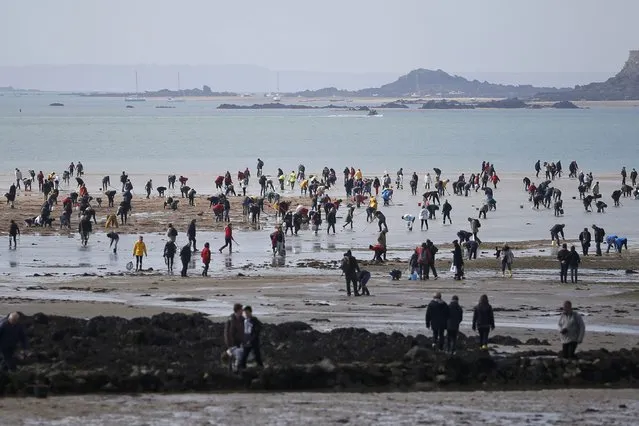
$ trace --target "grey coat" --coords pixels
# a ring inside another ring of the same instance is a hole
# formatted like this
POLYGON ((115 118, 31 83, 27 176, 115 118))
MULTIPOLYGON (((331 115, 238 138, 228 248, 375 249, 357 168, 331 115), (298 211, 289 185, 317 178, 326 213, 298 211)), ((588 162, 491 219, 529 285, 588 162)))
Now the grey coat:
POLYGON ((585 324, 581 315, 575 312, 573 312, 569 315, 562 313, 560 316, 558 324, 560 332, 560 337, 562 344, 571 343, 582 343, 585 332, 585 324), (565 333, 561 333, 562 329, 567 331, 565 333))

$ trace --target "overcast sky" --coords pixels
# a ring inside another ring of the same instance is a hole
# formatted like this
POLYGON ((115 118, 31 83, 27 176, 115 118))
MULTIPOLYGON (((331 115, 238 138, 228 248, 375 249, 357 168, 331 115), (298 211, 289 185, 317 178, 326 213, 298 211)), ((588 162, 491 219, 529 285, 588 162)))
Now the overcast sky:
POLYGON ((439 0, 242 0, 226 1, 204 0, 3 0, 0 4, 0 65, 51 64, 254 64, 276 69, 365 72, 370 71, 401 72, 418 67, 437 68, 461 71, 551 72, 598 71, 617 70, 631 48, 639 49, 639 0, 439 0))

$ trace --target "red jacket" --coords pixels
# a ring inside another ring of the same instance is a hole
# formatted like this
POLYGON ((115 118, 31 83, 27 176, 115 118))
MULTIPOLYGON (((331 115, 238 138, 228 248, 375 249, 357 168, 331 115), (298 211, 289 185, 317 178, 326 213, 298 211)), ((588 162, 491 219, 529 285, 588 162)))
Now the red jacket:
POLYGON ((210 263, 211 257, 211 252, 209 248, 205 247, 204 247, 201 252, 201 256, 203 264, 204 263, 210 263))
POLYGON ((225 238, 228 239, 232 238, 232 228, 228 226, 226 227, 225 228, 225 238))

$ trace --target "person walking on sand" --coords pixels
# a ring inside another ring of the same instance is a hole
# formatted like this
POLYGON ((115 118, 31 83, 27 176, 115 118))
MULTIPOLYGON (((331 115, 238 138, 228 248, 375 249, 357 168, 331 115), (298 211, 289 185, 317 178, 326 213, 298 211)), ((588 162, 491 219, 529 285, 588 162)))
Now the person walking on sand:
POLYGON ((578 268, 581 261, 580 257, 574 246, 571 246, 569 261, 568 262, 570 270, 571 276, 571 283, 577 283, 578 279, 578 268))
POLYGON ((187 277, 187 272, 189 263, 191 260, 191 255, 192 255, 190 243, 184 246, 183 246, 181 250, 180 251, 180 257, 182 264, 181 276, 183 277, 187 277))
POLYGON ((509 278, 512 278, 512 266, 514 259, 514 255, 512 251, 508 245, 505 245, 502 250, 502 276, 506 276, 506 270, 508 270, 508 274, 509 278))
POLYGON ((431 329, 433 334, 433 349, 443 350, 444 346, 444 333, 446 329, 449 316, 449 307, 442 299, 441 293, 437 292, 427 307, 425 320, 427 329, 431 329))
POLYGON ((208 242, 206 242, 202 251, 201 252, 201 257, 204 268, 202 274, 203 278, 208 276, 208 271, 211 260, 211 255, 210 246, 208 242))
POLYGON ((562 346, 562 358, 572 359, 576 358, 575 354, 577 346, 582 343, 585 333, 585 324, 581 315, 573 311, 572 304, 570 301, 564 301, 563 310, 560 316, 558 324, 562 346))
POLYGON ((169 240, 165 245, 163 252, 163 256, 168 269, 168 272, 171 273, 173 272, 174 257, 176 253, 177 248, 174 242, 169 240))
POLYGON ((453 294, 451 302, 448 305, 447 335, 447 350, 450 354, 454 354, 456 350, 456 346, 457 338, 460 326, 463 319, 463 310, 460 306, 458 296, 454 295, 453 294))
POLYGON ((138 241, 134 244, 133 253, 136 259, 136 267, 135 271, 137 272, 142 271, 143 257, 147 255, 147 251, 146 246, 143 240, 143 236, 139 236, 138 241))
POLYGON ((11 250, 12 246, 12 242, 13 244, 13 248, 17 248, 17 236, 20 235, 20 230, 18 226, 13 219, 10 221, 9 234, 9 247, 11 250))
POLYGON ((560 283, 567 283, 567 277, 569 265, 571 254, 567 248, 567 244, 564 243, 559 251, 557 255, 557 259, 560 263, 560 283))
POLYGON ((15 170, 15 180, 17 189, 21 189, 22 177, 22 173, 17 167, 15 170))
POLYGON ((351 250, 347 250, 347 252, 345 252, 341 262, 341 269, 345 277, 346 284, 347 296, 351 296, 351 282, 353 286, 353 291, 355 296, 359 296, 358 285, 358 274, 360 270, 358 263, 356 259, 352 254, 351 250))
POLYGON ((480 297, 478 305, 475 306, 474 311, 472 325, 472 330, 479 332, 479 339, 480 349, 484 350, 488 350, 488 340, 490 331, 495 329, 494 316, 492 307, 489 303, 487 295, 484 294, 480 297))
POLYGON ((219 250, 220 254, 228 245, 229 251, 229 253, 232 253, 232 244, 235 240, 232 234, 232 224, 228 223, 224 230, 225 236, 225 242, 224 246, 220 247, 219 250))

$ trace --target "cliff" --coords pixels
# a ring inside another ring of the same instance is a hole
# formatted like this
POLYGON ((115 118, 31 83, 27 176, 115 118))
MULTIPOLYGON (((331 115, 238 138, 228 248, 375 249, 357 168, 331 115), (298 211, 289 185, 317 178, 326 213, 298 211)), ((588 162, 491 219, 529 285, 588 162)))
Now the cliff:
POLYGON ((576 86, 572 90, 556 93, 540 93, 535 97, 541 100, 561 101, 568 100, 588 100, 593 101, 616 100, 639 100, 639 50, 633 50, 629 52, 629 57, 621 71, 604 82, 597 82, 582 86, 576 86))
POLYGON ((528 98, 540 92, 552 92, 560 90, 555 88, 540 88, 529 85, 508 85, 496 84, 474 80, 468 80, 463 77, 449 74, 441 70, 416 69, 400 77, 395 81, 376 88, 368 88, 352 92, 329 88, 322 89, 315 91, 305 91, 292 94, 296 96, 313 97, 338 96, 373 97, 391 97, 424 96, 489 97, 500 98, 528 98))

